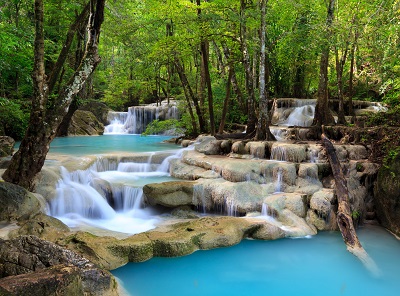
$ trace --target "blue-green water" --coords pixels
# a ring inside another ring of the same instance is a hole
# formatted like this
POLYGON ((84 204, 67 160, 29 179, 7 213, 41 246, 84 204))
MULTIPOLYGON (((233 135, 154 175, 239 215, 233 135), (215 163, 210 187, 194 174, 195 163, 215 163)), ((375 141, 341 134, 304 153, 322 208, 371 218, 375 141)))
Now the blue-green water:
POLYGON ((111 272, 121 280, 125 289, 133 296, 161 296, 231 295, 245 296, 260 295, 281 295, 334 296, 338 295, 387 296, 400 296, 400 242, 382 228, 375 226, 369 226, 358 230, 360 240, 366 250, 379 267, 381 275, 376 277, 366 269, 359 260, 347 251, 340 234, 336 232, 321 233, 309 239, 284 239, 273 241, 244 241, 237 246, 206 251, 198 251, 189 256, 176 258, 155 258, 142 263, 130 263, 111 272))
MULTIPOLYGON (((78 156, 109 153, 120 152, 152 152, 177 149, 180 148, 178 145, 162 142, 169 139, 172 137, 164 136, 150 136, 130 135, 114 135, 92 136, 80 136, 56 138, 51 142, 50 149, 50 153, 66 154, 78 156)), ((19 147, 17 142, 16 149, 19 147)))

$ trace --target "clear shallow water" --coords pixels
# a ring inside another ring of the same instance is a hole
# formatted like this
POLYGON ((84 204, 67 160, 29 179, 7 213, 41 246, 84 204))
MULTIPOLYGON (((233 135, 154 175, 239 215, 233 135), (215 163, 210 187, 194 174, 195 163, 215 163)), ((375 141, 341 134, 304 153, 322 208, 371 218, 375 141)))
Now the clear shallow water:
POLYGON ((162 296, 231 295, 245 296, 260 295, 303 295, 312 296, 316 295, 331 296, 341 295, 386 296, 400 296, 400 242, 382 228, 375 226, 369 226, 358 230, 360 240, 366 250, 376 263, 381 271, 381 276, 375 276, 366 269, 359 260, 347 251, 339 232, 329 232, 321 233, 309 239, 284 239, 273 241, 244 241, 237 246, 206 251, 198 251, 191 255, 177 258, 155 258, 142 263, 130 263, 111 272, 121 280, 125 289, 133 296, 162 296))
MULTIPOLYGON (((78 156, 109 153, 120 152, 150 152, 169 150, 174 150, 180 148, 178 145, 167 143, 162 143, 162 142, 172 138, 167 136, 152 136, 130 135, 104 135, 102 136, 81 136, 69 137, 55 138, 50 145, 50 152, 53 153, 73 155, 78 156)), ((17 150, 19 142, 17 143, 16 148, 17 150)))

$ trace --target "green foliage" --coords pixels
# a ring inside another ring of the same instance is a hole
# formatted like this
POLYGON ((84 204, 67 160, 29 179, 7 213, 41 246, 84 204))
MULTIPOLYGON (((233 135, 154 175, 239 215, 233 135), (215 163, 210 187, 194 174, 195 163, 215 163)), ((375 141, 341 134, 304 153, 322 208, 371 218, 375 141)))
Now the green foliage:
POLYGON ((386 112, 379 112, 367 115, 368 117, 366 122, 368 126, 396 126, 396 127, 400 126, 400 104, 396 104, 398 105, 393 106, 386 112))
POLYGON ((0 97, 0 126, 2 126, 4 134, 13 138, 16 140, 20 140, 24 136, 26 128, 28 123, 29 113, 22 111, 22 107, 19 103, 0 97))
POLYGON ((355 210, 354 209, 351 213, 351 215, 352 219, 357 220, 361 215, 359 211, 355 210))
POLYGON ((158 135, 163 134, 168 131, 173 131, 173 134, 176 135, 180 134, 184 134, 185 130, 183 127, 181 122, 175 119, 169 119, 164 121, 156 120, 152 121, 146 128, 145 132, 141 134, 145 136, 150 135, 158 135))

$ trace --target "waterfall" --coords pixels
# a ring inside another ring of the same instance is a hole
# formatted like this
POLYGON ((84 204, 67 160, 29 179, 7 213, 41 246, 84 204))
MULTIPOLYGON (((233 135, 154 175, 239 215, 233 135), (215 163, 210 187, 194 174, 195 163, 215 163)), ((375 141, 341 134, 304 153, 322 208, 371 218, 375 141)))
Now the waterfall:
POLYGON ((273 105, 273 110, 272 123, 276 125, 283 126, 299 126, 306 127, 311 126, 314 117, 316 101, 315 99, 275 99, 273 105))
POLYGON ((276 175, 275 190, 276 193, 282 192, 283 176, 283 172, 281 167, 278 167, 276 175))
POLYGON ((71 227, 84 224, 121 232, 136 233, 154 228, 158 220, 145 206, 142 186, 149 182, 153 182, 168 177, 169 159, 181 156, 182 150, 177 153, 165 158, 162 164, 152 163, 153 153, 143 162, 121 162, 115 157, 99 157, 97 161, 86 170, 80 170, 68 172, 66 168, 61 167, 61 178, 57 185, 55 198, 50 203, 50 215, 55 216, 71 227))
POLYGON ((204 186, 201 184, 195 184, 193 187, 193 198, 192 196, 193 204, 196 205, 197 205, 197 210, 200 211, 200 209, 202 214, 206 214, 206 209, 207 209, 205 193, 204 186))
POLYGON ((262 206, 261 215, 264 216, 268 216, 268 205, 265 203, 263 203, 262 206))
POLYGON ((155 120, 179 119, 178 109, 174 100, 170 100, 169 104, 164 100, 159 106, 156 104, 152 104, 144 106, 137 106, 129 107, 127 112, 118 112, 110 111, 108 114, 108 120, 110 124, 106 126, 104 134, 140 134, 144 132, 148 124, 155 120))

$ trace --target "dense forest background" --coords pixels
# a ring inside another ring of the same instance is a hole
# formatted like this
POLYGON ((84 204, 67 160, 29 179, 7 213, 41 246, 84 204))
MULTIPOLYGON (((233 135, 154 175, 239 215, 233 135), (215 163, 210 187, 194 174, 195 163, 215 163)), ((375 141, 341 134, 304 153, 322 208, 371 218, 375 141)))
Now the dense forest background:
MULTIPOLYGON (((400 0, 329 0, 272 0, 268 1, 232 0, 162 0, 122 0, 106 2, 104 22, 101 31, 99 50, 102 62, 71 105, 77 108, 91 100, 103 102, 116 111, 125 111, 130 106, 157 101, 166 98, 175 98, 181 102, 182 124, 193 134, 221 130, 235 123, 246 124, 260 116, 258 112, 264 89, 266 98, 286 97, 318 98, 323 55, 327 59, 327 97, 343 101, 346 107, 351 100, 369 100, 386 102, 396 110, 400 94, 400 0)), ((0 128, 0 132, 21 140, 27 126, 33 89, 32 76, 34 60, 33 44, 35 36, 33 0, 0 0, 0 128)), ((87 1, 48 0, 44 2, 45 70, 51 72, 68 35, 69 29, 86 5, 87 1)), ((86 41, 86 23, 82 22, 74 32, 72 45, 65 63, 57 79, 53 96, 61 89, 82 58, 86 41)), ((352 115, 352 110, 345 109, 345 115, 352 115)))

